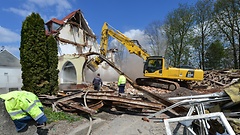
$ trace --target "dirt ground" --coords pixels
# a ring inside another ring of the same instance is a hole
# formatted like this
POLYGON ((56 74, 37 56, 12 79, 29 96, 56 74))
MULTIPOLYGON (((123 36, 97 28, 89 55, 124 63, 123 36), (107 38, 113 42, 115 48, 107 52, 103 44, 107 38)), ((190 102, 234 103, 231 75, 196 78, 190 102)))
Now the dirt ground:
MULTIPOLYGON (((92 115, 93 121, 99 119, 103 120, 101 124, 96 126, 92 126, 92 130, 91 135, 162 135, 166 134, 165 132, 165 128, 164 123, 159 121, 155 122, 154 121, 146 122, 141 119, 145 116, 143 115, 129 114, 118 112, 120 113, 114 113, 104 112, 104 111, 93 116, 92 115)), ((63 121, 52 123, 40 129, 38 129, 38 134, 41 135, 81 135, 84 133, 82 132, 74 132, 74 131, 83 129, 82 128, 82 127, 87 125, 87 131, 90 125, 90 121, 86 118, 84 118, 79 121, 71 123, 67 122, 68 121, 63 121)))

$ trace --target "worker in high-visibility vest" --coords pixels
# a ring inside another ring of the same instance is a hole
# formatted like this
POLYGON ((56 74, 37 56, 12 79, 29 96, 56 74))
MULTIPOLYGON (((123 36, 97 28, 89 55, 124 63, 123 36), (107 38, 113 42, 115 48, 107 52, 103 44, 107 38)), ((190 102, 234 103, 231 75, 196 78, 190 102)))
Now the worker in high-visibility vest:
POLYGON ((14 123, 16 127, 16 130, 19 132, 27 127, 28 122, 32 121, 32 120, 36 121, 37 125, 42 125, 46 123, 47 119, 43 111, 43 106, 42 104, 36 95, 33 93, 25 91, 13 91, 5 94, 0 94, 0 98, 4 100, 5 106, 6 109, 14 123))
POLYGON ((124 73, 121 73, 118 79, 118 81, 119 93, 124 93, 124 91, 126 83, 126 76, 125 78, 124 73))

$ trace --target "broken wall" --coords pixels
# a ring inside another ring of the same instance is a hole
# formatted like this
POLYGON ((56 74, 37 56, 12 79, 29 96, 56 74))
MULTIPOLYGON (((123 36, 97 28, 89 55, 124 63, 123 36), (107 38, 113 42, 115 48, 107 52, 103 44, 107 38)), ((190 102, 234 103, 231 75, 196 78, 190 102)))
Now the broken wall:
MULTIPOLYGON (((97 73, 101 73, 104 81, 105 74, 109 76, 105 78, 111 81, 110 75, 112 71, 108 71, 109 67, 104 61, 99 67, 99 71, 95 72, 90 71, 87 67, 83 70, 83 64, 87 59, 81 55, 90 52, 95 52, 100 53, 100 47, 97 41, 96 37, 94 33, 89 26, 80 9, 75 11, 74 11, 61 20, 54 18, 50 20, 50 21, 46 23, 48 29, 48 33, 52 34, 54 35, 58 45, 58 49, 59 63, 58 67, 59 71, 59 84, 80 84, 84 81, 89 83, 95 77, 97 73), (56 28, 55 24, 58 24, 56 28)), ((91 55, 87 58, 89 59, 96 57, 95 55, 91 55)), ((115 75, 115 81, 116 79, 118 75, 115 75)), ((115 58, 111 55, 112 59, 115 58)))
POLYGON ((70 55, 66 55, 62 57, 61 58, 59 61, 58 67, 60 71, 59 76, 59 82, 62 83, 74 83, 81 84, 83 79, 82 71, 83 69, 83 65, 86 60, 85 57, 70 55), (67 66, 65 64, 69 63, 67 62, 71 62, 72 66, 73 64, 72 70, 74 71, 66 71, 67 72, 72 72, 69 74, 74 73, 72 74, 76 73, 75 77, 76 81, 77 82, 71 81, 73 82, 64 82, 64 78, 66 78, 66 76, 64 76, 64 73, 65 71, 67 66))

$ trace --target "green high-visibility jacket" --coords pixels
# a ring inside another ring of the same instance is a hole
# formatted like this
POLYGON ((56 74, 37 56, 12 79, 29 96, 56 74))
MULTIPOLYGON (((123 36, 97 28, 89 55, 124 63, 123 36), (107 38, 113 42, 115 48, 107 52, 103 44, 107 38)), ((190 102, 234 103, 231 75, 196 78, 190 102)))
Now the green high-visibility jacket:
POLYGON ((120 75, 118 81, 118 85, 122 84, 126 84, 126 77, 124 75, 120 75))
POLYGON ((13 120, 17 120, 25 117, 29 115, 36 121, 45 114, 43 112, 40 108, 41 107, 43 107, 42 104, 36 95, 30 92, 24 91, 13 91, 5 94, 1 94, 0 97, 1 99, 5 100, 5 106, 7 111, 12 119, 13 120))

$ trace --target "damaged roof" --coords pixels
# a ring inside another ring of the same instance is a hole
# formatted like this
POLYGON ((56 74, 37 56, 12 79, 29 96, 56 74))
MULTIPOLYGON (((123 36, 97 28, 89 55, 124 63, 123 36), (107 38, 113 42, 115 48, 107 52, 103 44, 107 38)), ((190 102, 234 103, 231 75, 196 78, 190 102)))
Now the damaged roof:
POLYGON ((62 26, 68 23, 74 22, 74 23, 78 24, 81 29, 83 29, 89 33, 87 34, 93 35, 91 36, 95 36, 95 35, 89 26, 80 9, 79 9, 77 10, 76 10, 72 12, 65 17, 61 20, 57 19, 58 18, 53 18, 46 23, 45 23, 47 26, 51 24, 53 22, 58 24, 62 26))
POLYGON ((4 50, 0 52, 0 67, 21 67, 20 60, 12 54, 6 50, 4 50))

